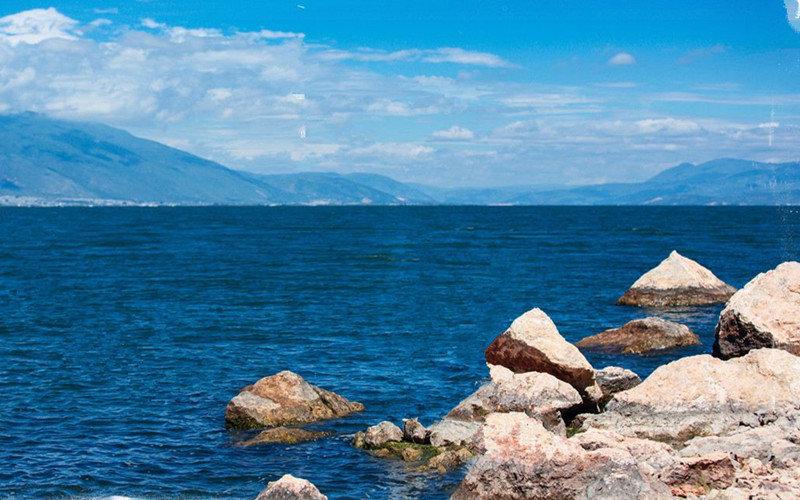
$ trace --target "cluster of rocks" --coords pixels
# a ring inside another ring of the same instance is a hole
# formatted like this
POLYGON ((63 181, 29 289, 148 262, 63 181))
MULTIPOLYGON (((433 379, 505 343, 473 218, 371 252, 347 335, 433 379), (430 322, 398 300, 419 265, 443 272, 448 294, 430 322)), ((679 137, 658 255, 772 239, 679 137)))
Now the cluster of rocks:
MULTIPOLYGON (((452 498, 457 500, 557 498, 654 499, 668 498, 749 499, 800 498, 800 275, 800 264, 791 261, 758 276, 737 292, 698 264, 675 253, 636 282, 618 303, 651 307, 680 306, 728 301, 716 328, 713 355, 690 356, 659 367, 644 382, 633 372, 615 366, 596 371, 576 347, 565 340, 547 314, 536 308, 517 318, 485 351, 490 380, 427 428, 416 419, 405 419, 401 428, 387 420, 354 435, 353 445, 375 455, 398 458, 427 469, 442 471, 471 461, 468 471, 452 498)), ((292 426, 362 410, 364 406, 311 385, 292 372, 282 372, 243 389, 229 404, 226 414, 228 425, 241 428, 270 427, 250 441, 317 439, 319 434, 292 426)), ((686 326, 648 317, 582 340, 576 345, 632 354, 699 343, 699 339, 686 326)), ((315 500, 327 498, 305 480, 285 476, 260 493, 258 500, 294 499, 315 500)))
MULTIPOLYGON (((476 499, 580 498, 649 499, 671 498, 758 499, 787 499, 800 497, 800 356, 800 263, 789 262, 754 279, 730 298, 719 319, 713 356, 705 355, 686 357, 657 368, 644 382, 615 393, 600 413, 576 415, 570 423, 575 432, 570 437, 554 430, 534 411, 487 414, 480 436, 484 452, 477 458, 452 498, 459 500, 476 499)), ((618 334, 606 335, 620 352, 626 349, 618 334)), ((691 296, 698 296, 697 287, 691 289, 691 296)), ((681 306, 687 301, 673 300, 681 306)))

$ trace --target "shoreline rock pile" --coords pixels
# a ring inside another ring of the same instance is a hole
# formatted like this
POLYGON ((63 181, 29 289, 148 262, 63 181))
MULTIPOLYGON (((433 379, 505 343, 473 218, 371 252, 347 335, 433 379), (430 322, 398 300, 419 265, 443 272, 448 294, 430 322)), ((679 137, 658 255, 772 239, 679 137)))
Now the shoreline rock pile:
MULTIPOLYGON (((659 367, 643 381, 632 371, 612 366, 596 371, 576 347, 565 340, 545 312, 535 308, 516 319, 485 351, 491 379, 427 429, 416 419, 404 419, 402 429, 387 420, 356 434, 352 444, 377 456, 397 458, 442 472, 471 461, 465 477, 452 496, 453 500, 594 499, 641 499, 696 498, 722 500, 800 498, 800 264, 791 261, 758 276, 737 293, 700 265, 675 253, 636 282, 620 303, 662 307, 713 303, 729 299, 716 327, 714 353, 685 357, 659 367)), ((293 434, 291 428, 280 427, 359 411, 364 406, 310 385, 290 372, 284 372, 247 387, 228 405, 229 425, 279 427, 264 432, 293 434)), ((632 353, 698 343, 697 338, 686 326, 648 317, 582 340, 579 345, 632 353)), ((264 490, 257 500, 325 498, 311 484, 287 475, 264 490)))

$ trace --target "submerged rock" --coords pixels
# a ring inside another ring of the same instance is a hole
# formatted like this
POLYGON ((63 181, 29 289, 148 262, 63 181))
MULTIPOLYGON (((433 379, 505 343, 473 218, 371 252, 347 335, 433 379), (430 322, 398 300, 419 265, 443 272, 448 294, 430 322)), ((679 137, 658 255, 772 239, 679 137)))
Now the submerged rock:
POLYGON ((537 308, 527 312, 515 320, 506 332, 497 337, 485 351, 487 363, 506 367, 515 373, 534 372, 546 373, 569 384, 581 393, 584 398, 600 398, 600 391, 595 382, 594 369, 576 347, 568 342, 561 336, 552 320, 541 310, 537 308))
POLYGON ((721 314, 715 333, 714 355, 724 359, 745 355, 749 350, 765 347, 782 349, 800 356, 800 262, 785 262, 774 269, 758 275, 733 296, 721 314))
POLYGON ((268 483, 267 488, 262 491, 255 500, 327 500, 327 496, 323 495, 312 483, 304 479, 297 478, 288 474, 282 477, 277 481, 268 483))
POLYGON ((584 338, 575 344, 577 347, 629 354, 640 354, 656 350, 660 350, 700 344, 700 339, 687 326, 655 317, 649 317, 631 321, 619 328, 607 330, 601 333, 584 338))
POLYGON ((602 414, 588 416, 581 427, 611 429, 623 435, 675 442, 684 442, 696 436, 717 436, 727 434, 743 427, 758 427, 782 419, 797 419, 800 414, 800 359, 784 351, 772 349, 760 349, 740 358, 724 361, 705 355, 683 358, 660 367, 637 387, 617 394, 602 414))
POLYGON ((626 305, 652 307, 704 305, 718 303, 724 303, 737 290, 717 278, 713 273, 696 262, 681 255, 674 250, 669 256, 656 267, 641 276, 617 302, 618 305, 626 305))
POLYGON ((540 422, 521 413, 489 414, 483 430, 486 451, 470 468, 466 476, 452 498, 456 500, 487 499, 497 500, 606 498, 651 499, 671 498, 668 488, 641 469, 634 458, 623 450, 604 448, 592 451, 585 450, 576 442, 556 435, 546 430, 540 422))
POLYGON ((602 396, 601 403, 606 403, 611 400, 614 395, 620 392, 631 389, 641 383, 640 377, 632 371, 619 367, 613 367, 604 368, 595 372, 597 382, 602 392, 602 396))
POLYGON ((569 412, 582 404, 582 399, 579 393, 571 386, 546 373, 533 372, 515 373, 504 366, 490 366, 491 381, 481 387, 474 393, 460 403, 447 414, 446 418, 466 421, 483 422, 487 414, 503 412, 522 412, 539 417, 545 426, 552 430, 563 429, 564 423, 562 419, 565 412, 569 412))
POLYGON ((361 403, 351 402, 339 395, 319 388, 310 384, 297 374, 288 371, 284 371, 275 375, 263 378, 254 384, 246 387, 230 401, 226 409, 226 422, 229 427, 244 428, 273 427, 298 424, 345 416, 354 412, 363 411, 364 407, 361 403))
POLYGON ((273 443, 294 444, 301 442, 312 441, 320 439, 331 435, 330 432, 309 431, 304 429, 296 428, 279 427, 265 430, 249 440, 239 443, 239 446, 247 447, 257 445, 273 443))

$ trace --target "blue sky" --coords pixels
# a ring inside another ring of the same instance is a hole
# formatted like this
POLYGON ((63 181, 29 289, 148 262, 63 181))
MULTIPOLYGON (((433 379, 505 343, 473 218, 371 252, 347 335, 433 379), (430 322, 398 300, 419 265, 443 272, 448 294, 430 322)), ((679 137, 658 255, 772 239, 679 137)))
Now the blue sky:
POLYGON ((674 164, 730 157, 772 161, 800 160, 800 21, 797 0, 663 1, 659 0, 547 1, 426 1, 388 2, 303 0, 263 2, 232 0, 226 2, 67 0, 45 3, 5 0, 0 8, 0 112, 35 111, 62 118, 105 122, 241 169, 265 173, 303 171, 376 172, 403 180, 450 186, 482 186, 640 181, 674 164))

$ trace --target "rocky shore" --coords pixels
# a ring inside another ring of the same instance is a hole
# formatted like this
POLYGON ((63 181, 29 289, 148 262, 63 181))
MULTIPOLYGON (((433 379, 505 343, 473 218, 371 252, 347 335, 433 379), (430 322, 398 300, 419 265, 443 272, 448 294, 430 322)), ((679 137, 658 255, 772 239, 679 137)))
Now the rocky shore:
MULTIPOLYGON (((736 293, 697 263, 675 253, 634 285, 623 302, 662 307, 728 300, 716 327, 713 353, 686 357, 661 366, 643 381, 634 373, 621 367, 593 368, 577 347, 564 339, 544 310, 532 309, 515 320, 485 351, 490 380, 427 428, 415 418, 404 419, 400 426, 386 420, 355 434, 351 444, 376 456, 408 462, 423 470, 446 471, 469 463, 465 477, 451 497, 456 500, 590 499, 800 499, 800 264, 790 261, 758 276, 736 293)), ((245 388, 228 406, 228 425, 278 427, 343 415, 364 408, 284 372, 245 388)), ((577 345, 633 354, 697 343, 697 337, 686 327, 654 317, 586 338, 577 345)), ((260 494, 258 500, 326 498, 309 483, 287 475, 260 494)))

